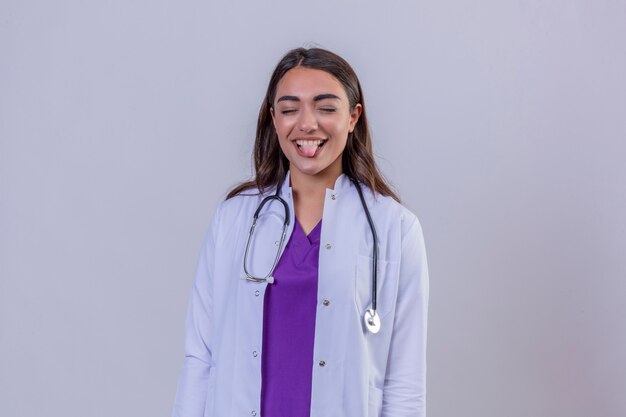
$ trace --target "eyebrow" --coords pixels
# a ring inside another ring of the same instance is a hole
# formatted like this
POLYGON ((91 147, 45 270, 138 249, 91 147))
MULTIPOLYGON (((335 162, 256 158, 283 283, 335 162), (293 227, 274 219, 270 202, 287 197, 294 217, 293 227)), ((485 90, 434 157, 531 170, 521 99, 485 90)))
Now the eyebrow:
MULTIPOLYGON (((326 94, 322 94, 318 95, 313 98, 314 101, 318 101, 326 99, 333 99, 342 100, 337 96, 333 94, 327 93, 326 94)), ((281 96, 277 101, 277 103, 281 101, 294 101, 298 102, 301 100, 296 96, 281 96)))

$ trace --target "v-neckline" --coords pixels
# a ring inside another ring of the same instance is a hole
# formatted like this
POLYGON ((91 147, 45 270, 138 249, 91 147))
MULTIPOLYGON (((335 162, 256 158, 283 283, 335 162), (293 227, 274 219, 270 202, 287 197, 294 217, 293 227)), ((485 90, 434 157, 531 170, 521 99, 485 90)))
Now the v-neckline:
POLYGON ((309 243, 312 246, 315 242, 319 241, 320 233, 318 233, 318 229, 322 228, 321 227, 322 219, 320 219, 316 225, 314 227, 309 233, 310 234, 306 234, 302 226, 297 218, 296 217, 296 222, 300 231, 309 243))

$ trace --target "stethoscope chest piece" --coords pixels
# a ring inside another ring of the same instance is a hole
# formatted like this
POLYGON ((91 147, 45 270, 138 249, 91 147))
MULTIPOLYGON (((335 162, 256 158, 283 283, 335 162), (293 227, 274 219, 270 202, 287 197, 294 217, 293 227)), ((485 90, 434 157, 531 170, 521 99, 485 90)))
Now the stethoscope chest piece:
POLYGON ((371 309, 367 309, 364 315, 364 319, 365 325, 368 330, 369 331, 374 334, 378 333, 381 327, 381 323, 378 314, 375 310, 371 309))

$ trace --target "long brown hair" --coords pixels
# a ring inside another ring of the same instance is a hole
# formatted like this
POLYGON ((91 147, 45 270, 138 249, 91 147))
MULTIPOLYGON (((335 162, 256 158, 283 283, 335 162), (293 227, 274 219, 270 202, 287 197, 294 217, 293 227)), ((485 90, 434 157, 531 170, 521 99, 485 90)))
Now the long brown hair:
POLYGON ((270 112, 274 102, 277 85, 287 71, 298 66, 314 69, 322 70, 334 76, 343 86, 348 97, 351 113, 359 102, 362 107, 362 112, 353 130, 348 136, 346 146, 342 154, 342 169, 345 174, 367 185, 374 192, 386 196, 390 196, 399 202, 398 196, 394 193, 377 168, 372 151, 372 141, 368 126, 362 89, 356 74, 347 61, 330 51, 318 48, 297 48, 288 52, 277 65, 271 77, 264 100, 259 111, 253 155, 255 178, 237 185, 228 194, 226 199, 231 198, 246 190, 256 188, 261 194, 267 189, 283 182, 289 167, 289 162, 281 150, 270 112))

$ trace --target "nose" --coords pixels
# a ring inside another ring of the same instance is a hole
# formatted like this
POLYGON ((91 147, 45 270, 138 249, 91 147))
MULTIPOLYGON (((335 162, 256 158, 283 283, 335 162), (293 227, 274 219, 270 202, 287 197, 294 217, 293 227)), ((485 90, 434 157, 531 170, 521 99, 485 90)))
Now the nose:
POLYGON ((299 116, 298 123, 298 127, 300 131, 308 133, 315 131, 318 127, 318 125, 315 113, 312 109, 306 107, 301 110, 299 116))

